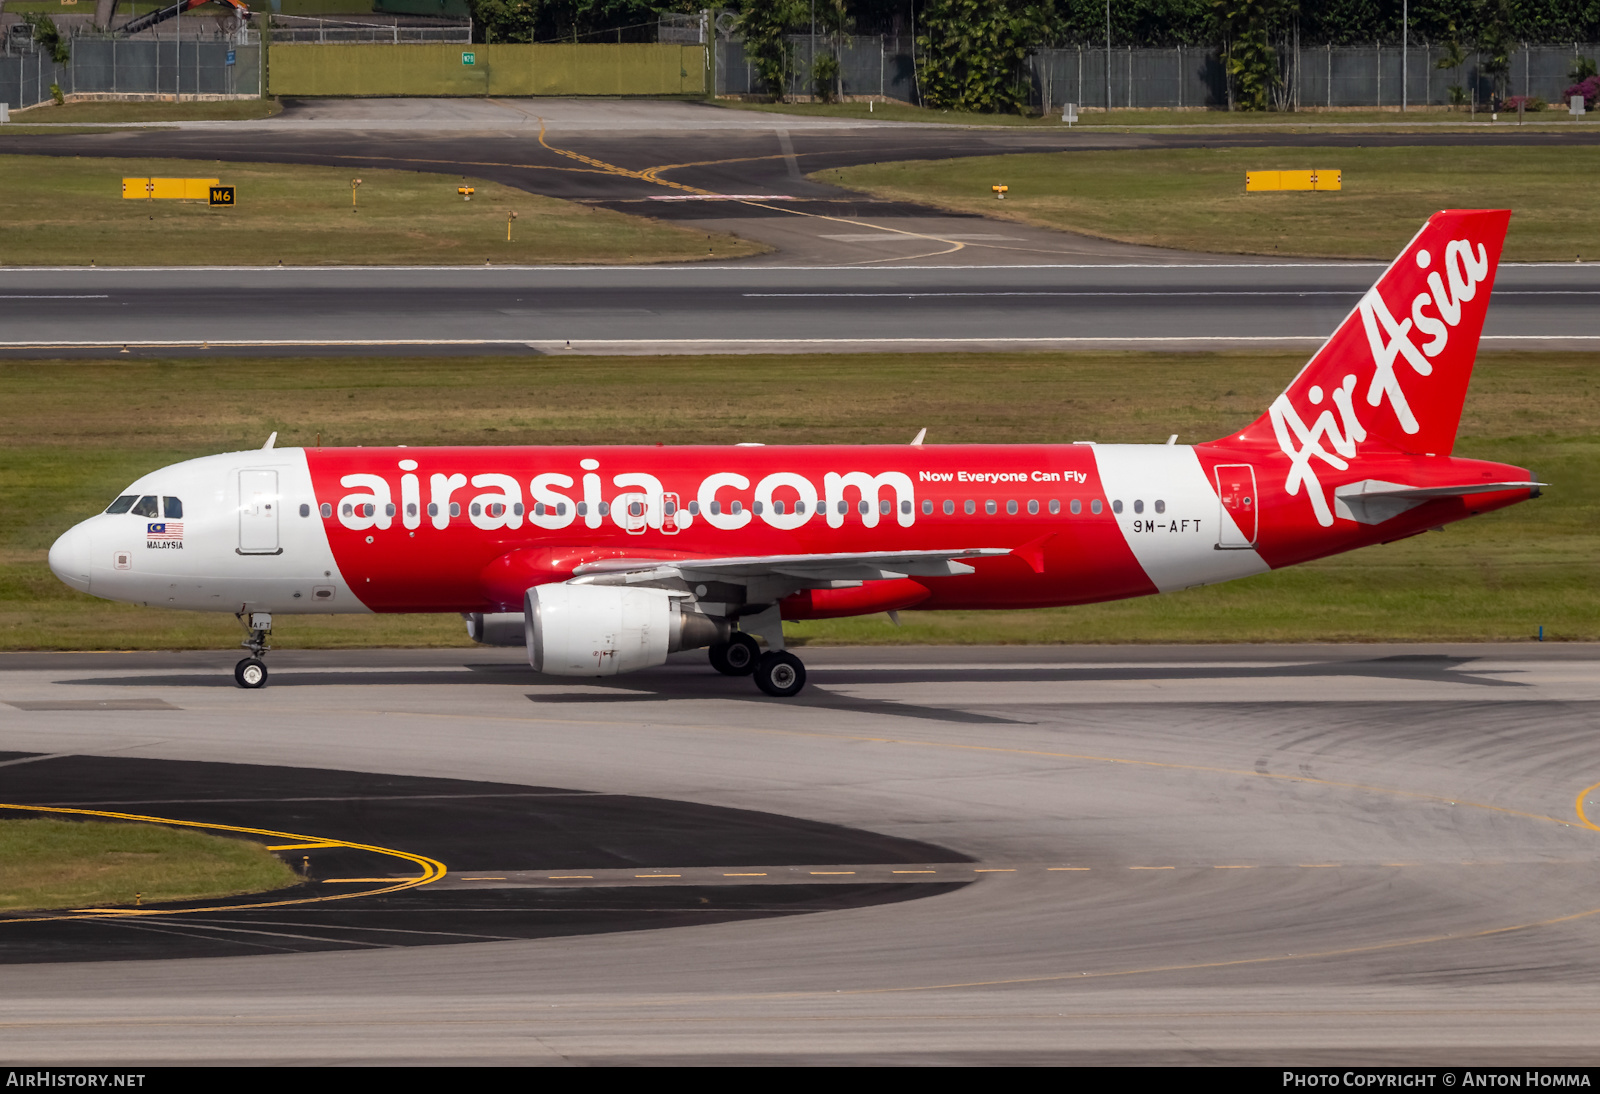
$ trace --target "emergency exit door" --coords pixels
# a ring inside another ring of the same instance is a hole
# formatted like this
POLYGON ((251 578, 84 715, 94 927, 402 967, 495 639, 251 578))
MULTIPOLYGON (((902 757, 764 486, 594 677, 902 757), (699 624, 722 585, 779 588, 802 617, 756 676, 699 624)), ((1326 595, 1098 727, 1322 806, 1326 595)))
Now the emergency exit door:
POLYGON ((275 555, 281 553, 279 538, 279 507, 278 472, 274 470, 241 470, 239 474, 239 554, 275 555))
POLYGON ((1220 506, 1219 532, 1217 546, 1222 549, 1247 549, 1255 546, 1258 530, 1256 483, 1253 466, 1248 464, 1216 465, 1214 471, 1220 506))

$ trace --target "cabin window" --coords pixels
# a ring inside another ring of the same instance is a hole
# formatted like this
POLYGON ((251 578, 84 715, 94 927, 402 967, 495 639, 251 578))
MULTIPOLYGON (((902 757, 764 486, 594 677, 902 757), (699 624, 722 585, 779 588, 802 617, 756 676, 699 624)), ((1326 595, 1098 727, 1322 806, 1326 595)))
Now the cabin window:
POLYGON ((1072 515, 1080 515, 1082 511, 1082 502, 1078 499, 1072 499, 1070 503, 1070 511, 1072 515))
POLYGON ((331 503, 322 503, 320 506, 320 515, 324 518, 331 518, 333 514, 333 508, 331 503))
POLYGON ((367 503, 362 507, 364 516, 371 517, 375 515, 375 507, 374 503, 367 503))
POLYGON ((163 497, 164 518, 168 519, 181 520, 183 516, 183 507, 181 499, 173 497, 163 497))
POLYGON ((689 513, 692 515, 698 515, 700 511, 699 501, 691 501, 688 506, 689 513))
POLYGON ((1154 511, 1158 514, 1162 514, 1165 512, 1166 508, 1164 500, 1158 499, 1154 503, 1154 511))
POLYGON ((541 517, 546 514, 546 506, 542 503, 536 503, 534 507, 534 515, 541 517))
POLYGON ((586 502, 579 502, 577 505, 577 515, 582 516, 587 516, 588 508, 586 502))
POLYGON ((900 502, 901 513, 909 515, 912 511, 912 503, 908 500, 904 500, 900 502))
POLYGON ((609 503, 603 501, 598 503, 598 514, 603 517, 610 515, 610 507, 609 503))
POLYGON ((109 514, 122 514, 127 513, 138 499, 138 495, 124 495, 114 500, 105 512, 109 514))
POLYGON ((416 503, 412 502, 406 504, 406 515, 409 517, 416 517, 418 514, 418 507, 416 503))
POLYGON ((132 509, 132 513, 137 516, 153 518, 159 517, 157 498, 153 496, 144 496, 139 499, 132 509))
POLYGON ((976 513, 976 502, 970 498, 964 501, 963 507, 965 515, 972 515, 976 513))
POLYGON ((985 502, 985 513, 988 515, 995 515, 997 512, 997 503, 991 499, 985 502))
POLYGON ((865 516, 869 511, 870 507, 868 502, 864 499, 860 499, 858 502, 858 510, 861 515, 865 516))
POLYGON ((947 515, 953 515, 955 511, 955 504, 953 500, 948 499, 943 502, 943 512, 947 515))
POLYGON ((738 499, 731 502, 730 513, 736 516, 742 514, 742 504, 738 499))
POLYGON ((1113 514, 1121 514, 1123 511, 1123 504, 1120 498, 1112 501, 1111 505, 1113 514))
POLYGON ((385 504, 385 515, 392 518, 396 513, 396 506, 392 503, 385 504))
POLYGON ((451 502, 449 505, 449 514, 451 518, 461 517, 461 506, 459 502, 451 502))
POLYGON ((892 502, 888 498, 880 499, 879 504, 880 515, 890 515, 892 511, 892 502))
POLYGON ((1133 504, 1133 510, 1135 514, 1142 514, 1144 510, 1144 502, 1140 499, 1136 499, 1133 504))
POLYGON ((710 515, 720 515, 721 511, 720 501, 713 500, 709 506, 710 515))
POLYGON ((299 515, 303 518, 308 518, 310 515, 311 509, 309 504, 303 503, 299 507, 299 515))
POLYGON ((676 503, 670 500, 665 500, 663 507, 663 511, 666 516, 671 516, 675 515, 677 508, 676 503))
POLYGON ((1098 515, 1102 513, 1103 507, 1101 499, 1095 499, 1091 501, 1091 513, 1094 515, 1098 515))
POLYGON ((840 499, 837 503, 837 512, 842 515, 848 513, 848 504, 846 500, 840 499))
POLYGON ((796 515, 804 515, 806 512, 806 503, 800 499, 796 501, 794 511, 796 515))
POLYGON ((480 516, 482 513, 482 508, 480 503, 475 502, 471 504, 470 511, 471 516, 476 517, 480 516))
POLYGON ((558 502, 556 506, 556 514, 559 516, 565 516, 567 511, 567 506, 565 502, 558 502))
POLYGON ((1034 499, 1030 499, 1028 503, 1028 513, 1031 515, 1037 515, 1039 511, 1039 505, 1038 501, 1034 499))
MULTIPOLYGON (((783 515, 785 512, 785 503, 780 500, 774 500, 773 505, 773 510, 776 515, 783 515)), ((760 511, 760 502, 756 503, 758 514, 760 511)))
MULTIPOLYGON (((1051 499, 1049 503, 1049 512, 1054 515, 1055 514, 1060 514, 1061 504, 1059 499, 1051 499)), ((1073 512, 1077 512, 1076 508, 1073 512)))
POLYGON ((926 515, 931 515, 934 510, 933 500, 925 499, 922 504, 922 512, 926 515))
POLYGON ((353 508, 349 503, 345 503, 342 507, 341 513, 345 517, 349 517, 353 515, 353 508))
POLYGON ((645 512, 645 505, 641 502, 636 501, 629 503, 628 510, 629 516, 637 518, 643 516, 645 512))
POLYGON ((1006 502, 1006 510, 1008 515, 1017 515, 1019 509, 1017 501, 1013 499, 1006 502))
MULTIPOLYGON (((752 503, 752 510, 755 515, 762 515, 764 511, 763 503, 758 500, 752 503)), ((780 505, 782 503, 776 503, 780 505)))
POLYGON ((426 507, 426 512, 429 517, 437 517, 439 513, 439 508, 437 503, 430 502, 426 507))
POLYGON ((499 518, 503 516, 505 512, 505 506, 501 503, 491 503, 487 508, 489 516, 493 518, 499 518))

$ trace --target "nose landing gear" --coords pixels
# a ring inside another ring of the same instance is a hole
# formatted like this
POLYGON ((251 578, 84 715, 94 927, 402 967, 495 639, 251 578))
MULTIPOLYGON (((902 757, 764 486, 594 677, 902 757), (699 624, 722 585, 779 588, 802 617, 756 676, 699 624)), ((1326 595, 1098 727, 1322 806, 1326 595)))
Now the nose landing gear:
POLYGON ((237 617, 249 632, 249 637, 241 642, 241 646, 250 651, 251 655, 237 663, 234 672, 236 683, 243 689, 258 689, 266 685, 268 677, 268 671, 263 659, 271 647, 266 643, 272 628, 272 618, 270 613, 258 612, 246 614, 242 612, 237 617))

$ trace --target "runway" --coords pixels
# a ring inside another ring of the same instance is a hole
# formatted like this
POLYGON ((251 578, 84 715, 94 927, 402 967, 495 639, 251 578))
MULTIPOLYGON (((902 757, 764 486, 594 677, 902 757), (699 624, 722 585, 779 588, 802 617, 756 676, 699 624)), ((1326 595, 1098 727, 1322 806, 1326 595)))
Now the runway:
POLYGON ((835 1062, 935 1063, 1578 1064, 1592 1061, 1600 1017, 1592 997, 1600 903, 1592 884, 1600 802, 1600 647, 1531 643, 1518 645, 805 649, 812 684, 798 701, 774 701, 686 656, 660 669, 603 682, 535 676, 516 650, 275 652, 273 684, 259 693, 231 687, 228 654, 6 654, 0 665, 0 801, 189 816, 320 810, 314 834, 434 856, 447 873, 408 893, 495 903, 497 923, 540 918, 561 900, 607 900, 656 915, 655 928, 419 945, 373 935, 371 945, 275 955, 16 963, 1 970, 0 1027, 15 1064, 266 1061, 422 1063, 835 1062), (660 817, 695 814, 724 834, 711 840, 603 849, 581 825, 474 824, 420 803, 428 779, 495 785, 518 801, 640 802, 660 817), (759 902, 807 885, 818 907, 666 926, 672 899, 639 897, 642 886, 759 902), (703 850, 750 826, 714 820, 754 814, 788 841, 785 854, 713 863, 703 850), (827 907, 826 893, 869 884, 906 890, 893 902, 827 907), (528 855, 551 829, 573 836, 559 870, 528 855), (203 777, 221 764, 255 791, 203 777))
MULTIPOLYGON (((1187 265, 806 268, 802 267, 464 268, 336 269, 0 270, 0 352, 15 355, 204 353, 614 353, 900 351, 1068 348, 1192 349, 1314 347, 1330 335, 1383 268, 1375 264, 1267 264, 1240 262, 1187 265)), ((1594 304, 1600 297, 1600 265, 1551 264, 1501 266, 1485 330, 1484 348, 1592 349, 1600 340, 1594 304)))

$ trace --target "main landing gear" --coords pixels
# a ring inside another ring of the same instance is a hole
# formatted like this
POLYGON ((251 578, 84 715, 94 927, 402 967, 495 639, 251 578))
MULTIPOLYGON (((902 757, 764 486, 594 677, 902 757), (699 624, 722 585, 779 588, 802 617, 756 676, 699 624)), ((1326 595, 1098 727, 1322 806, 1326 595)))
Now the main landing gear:
POLYGON ((729 641, 712 645, 708 652, 711 665, 720 673, 731 676, 752 675, 757 686, 762 692, 775 697, 788 698, 797 694, 805 687, 806 671, 800 659, 786 650, 762 652, 754 638, 743 632, 734 632, 729 641))
POLYGON ((242 689, 259 689, 267 684, 268 670, 263 658, 270 649, 267 640, 272 630, 272 618, 270 613, 249 613, 248 620, 245 613, 239 613, 238 618, 249 632, 249 637, 240 644, 252 654, 236 664, 234 672, 236 682, 242 689))

